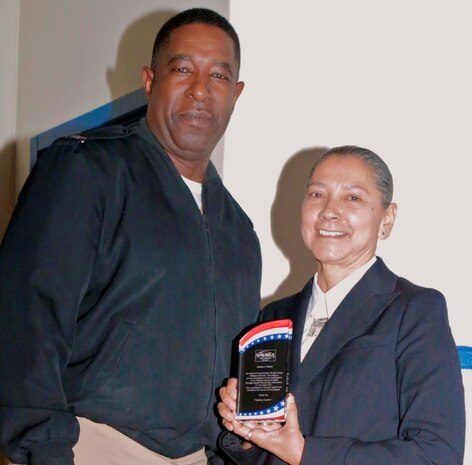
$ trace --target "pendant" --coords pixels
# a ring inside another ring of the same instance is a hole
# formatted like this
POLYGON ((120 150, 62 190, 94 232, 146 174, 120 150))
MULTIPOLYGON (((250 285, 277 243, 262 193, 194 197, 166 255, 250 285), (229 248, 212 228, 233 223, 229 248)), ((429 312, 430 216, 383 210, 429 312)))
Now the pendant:
POLYGON ((308 332, 308 336, 316 338, 322 330, 328 319, 329 318, 320 318, 316 319, 316 317, 311 324, 311 325, 308 332))

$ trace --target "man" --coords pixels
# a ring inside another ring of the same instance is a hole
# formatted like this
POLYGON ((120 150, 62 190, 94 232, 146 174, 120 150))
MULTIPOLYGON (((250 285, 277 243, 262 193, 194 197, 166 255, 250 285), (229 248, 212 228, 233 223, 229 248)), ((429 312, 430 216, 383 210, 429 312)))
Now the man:
POLYGON ((149 99, 147 115, 134 129, 116 127, 97 131, 92 137, 75 136, 59 140, 40 158, 26 184, 0 250, 0 446, 15 463, 69 465, 74 463, 72 448, 77 440, 75 465, 118 464, 206 463, 203 446, 214 446, 219 430, 214 412, 216 389, 228 375, 232 341, 242 328, 254 322, 258 311, 261 267, 259 244, 250 221, 226 190, 209 159, 213 149, 224 132, 244 84, 238 81, 240 54, 238 36, 227 20, 211 10, 192 8, 168 20, 156 37, 151 66, 143 69, 144 86, 149 99))

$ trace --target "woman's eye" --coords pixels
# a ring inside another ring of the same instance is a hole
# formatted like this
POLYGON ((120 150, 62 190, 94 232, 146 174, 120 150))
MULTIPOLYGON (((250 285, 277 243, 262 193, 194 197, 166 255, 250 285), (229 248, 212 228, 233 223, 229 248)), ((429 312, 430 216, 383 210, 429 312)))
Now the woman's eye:
POLYGON ((309 197, 314 198, 320 198, 322 197, 322 193, 317 191, 313 191, 315 192, 309 192, 309 197))
POLYGON ((351 195, 350 197, 349 195, 349 200, 352 201, 357 202, 361 200, 361 198, 359 196, 355 195, 351 195))

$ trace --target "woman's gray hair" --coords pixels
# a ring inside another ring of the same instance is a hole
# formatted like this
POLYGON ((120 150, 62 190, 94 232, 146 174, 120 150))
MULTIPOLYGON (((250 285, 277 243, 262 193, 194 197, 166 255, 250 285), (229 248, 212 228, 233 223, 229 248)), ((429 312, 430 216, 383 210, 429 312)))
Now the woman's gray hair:
POLYGON ((390 170, 386 164, 377 154, 370 150, 362 147, 346 145, 347 146, 334 147, 323 154, 314 164, 310 172, 310 178, 318 166, 324 161, 333 156, 351 156, 363 161, 369 165, 373 172, 375 182, 381 195, 382 205, 386 210, 392 201, 393 195, 393 179, 390 170))

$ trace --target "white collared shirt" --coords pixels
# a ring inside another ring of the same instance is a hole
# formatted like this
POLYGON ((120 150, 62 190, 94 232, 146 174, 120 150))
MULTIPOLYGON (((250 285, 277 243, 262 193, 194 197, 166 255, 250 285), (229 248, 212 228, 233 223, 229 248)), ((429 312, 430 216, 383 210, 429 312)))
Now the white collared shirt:
POLYGON ((368 269, 375 263, 376 259, 375 254, 370 260, 347 276, 332 288, 325 293, 318 287, 318 273, 314 275, 312 294, 307 309, 302 339, 301 350, 301 360, 302 362, 322 328, 323 323, 329 319, 342 301, 351 290, 360 280, 368 269), (321 320, 321 327, 310 335, 310 330, 315 320, 321 320))

